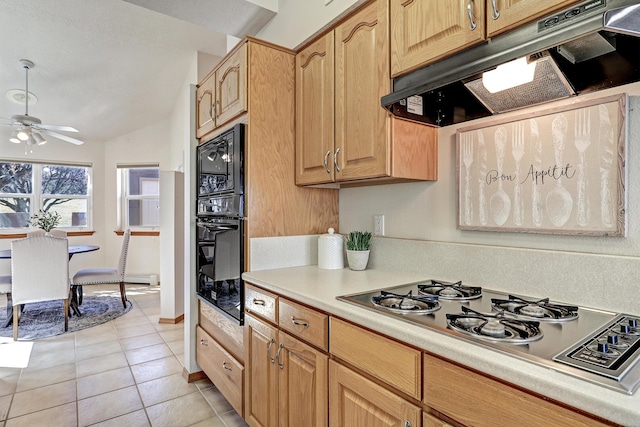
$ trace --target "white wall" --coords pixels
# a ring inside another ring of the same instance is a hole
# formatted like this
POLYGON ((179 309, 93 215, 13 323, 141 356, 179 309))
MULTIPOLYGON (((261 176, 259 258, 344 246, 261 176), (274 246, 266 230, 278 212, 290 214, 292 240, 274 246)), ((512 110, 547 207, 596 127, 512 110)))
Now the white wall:
POLYGON ((325 6, 324 0, 279 0, 278 14, 258 33, 256 37, 290 48, 294 48, 321 29, 329 22, 367 0, 333 0, 330 4, 325 6))
MULTIPOLYGON (((117 199, 117 164, 160 164, 160 169, 171 163, 169 123, 166 119, 136 131, 105 142, 104 147, 104 179, 107 184, 103 192, 104 214, 104 245, 105 265, 116 267, 120 251, 121 238, 113 232, 119 229, 117 219, 118 214, 117 199)), ((133 236, 130 241, 126 268, 127 274, 147 274, 151 273, 160 274, 160 257, 159 238, 151 236, 133 236)), ((160 277, 161 283, 164 278, 160 277)))

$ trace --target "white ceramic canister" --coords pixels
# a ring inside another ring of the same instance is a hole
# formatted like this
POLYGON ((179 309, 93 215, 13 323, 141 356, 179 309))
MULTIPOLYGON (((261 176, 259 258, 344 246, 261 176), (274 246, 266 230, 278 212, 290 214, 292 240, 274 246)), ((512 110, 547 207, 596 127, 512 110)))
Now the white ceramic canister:
POLYGON ((325 269, 340 269, 344 268, 344 241, 342 235, 336 234, 334 228, 328 228, 328 234, 320 235, 318 239, 318 268, 325 269))

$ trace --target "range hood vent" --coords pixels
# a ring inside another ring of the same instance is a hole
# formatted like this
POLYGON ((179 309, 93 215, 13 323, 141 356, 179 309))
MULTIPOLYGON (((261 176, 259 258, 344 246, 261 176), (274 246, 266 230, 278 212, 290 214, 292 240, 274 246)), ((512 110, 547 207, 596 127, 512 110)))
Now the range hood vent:
POLYGON ((392 93, 381 98, 381 104, 395 115, 437 126, 445 126, 483 117, 634 82, 640 81, 640 4, 635 0, 589 0, 504 34, 394 80, 392 93), (487 90, 482 78, 483 73, 519 58, 526 58, 529 63, 536 63, 533 81, 508 89, 493 93, 487 90))

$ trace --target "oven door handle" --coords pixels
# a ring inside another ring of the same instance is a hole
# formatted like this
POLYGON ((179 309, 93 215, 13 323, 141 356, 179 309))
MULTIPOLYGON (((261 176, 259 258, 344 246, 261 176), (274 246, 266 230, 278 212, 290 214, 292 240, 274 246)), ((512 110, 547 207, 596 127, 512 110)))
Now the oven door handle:
POLYGON ((199 222, 196 224, 198 227, 202 227, 205 228, 210 231, 220 231, 237 230, 238 226, 234 225, 220 224, 211 224, 199 222))

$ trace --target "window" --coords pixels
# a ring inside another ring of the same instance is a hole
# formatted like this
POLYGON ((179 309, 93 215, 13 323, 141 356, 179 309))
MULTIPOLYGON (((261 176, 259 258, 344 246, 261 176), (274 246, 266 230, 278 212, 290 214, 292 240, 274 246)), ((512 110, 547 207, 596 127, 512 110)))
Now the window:
POLYGON ((87 166, 14 162, 0 161, 0 230, 18 229, 28 227, 30 217, 41 210, 45 212, 58 212, 61 216, 60 228, 87 228, 90 224, 90 219, 88 214, 91 203, 91 168, 87 166))
POLYGON ((122 208, 121 221, 123 228, 150 228, 159 227, 160 223, 159 194, 159 167, 119 167, 119 177, 121 181, 121 204, 122 208))

